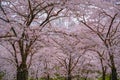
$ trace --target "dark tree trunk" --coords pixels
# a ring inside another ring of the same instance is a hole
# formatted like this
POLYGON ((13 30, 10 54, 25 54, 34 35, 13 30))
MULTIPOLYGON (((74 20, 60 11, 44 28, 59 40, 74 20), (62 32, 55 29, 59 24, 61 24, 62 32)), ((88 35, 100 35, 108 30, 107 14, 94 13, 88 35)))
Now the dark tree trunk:
POLYGON ((111 79, 112 80, 118 80, 117 77, 117 73, 116 68, 112 68, 111 79))
POLYGON ((86 80, 87 80, 87 76, 83 79, 86 80))
POLYGON ((103 66, 103 63, 102 65, 102 80, 107 80, 105 79, 106 75, 106 67, 103 66))
POLYGON ((47 74, 46 80, 50 80, 50 76, 51 75, 47 74))
POLYGON ((17 80, 28 80, 28 72, 27 65, 25 63, 21 63, 21 64, 17 69, 17 80))
POLYGON ((72 77, 69 73, 66 79, 67 80, 72 80, 72 77))
POLYGON ((117 72, 114 61, 114 55, 112 55, 114 54, 110 55, 111 65, 112 66, 111 69, 111 80, 118 80, 117 77, 117 72))
POLYGON ((103 72, 102 75, 102 80, 105 80, 106 74, 106 72, 103 72))
POLYGON ((36 72, 36 80, 40 79, 38 77, 38 69, 36 72))
POLYGON ((80 80, 80 75, 77 75, 77 80, 80 80))
MULTIPOLYGON (((18 43, 19 43, 19 45, 21 56, 22 61, 18 67, 17 68, 17 80, 28 80, 28 68, 26 63, 28 54, 29 52, 29 48, 31 48, 26 45, 26 48, 24 48, 24 42, 21 38, 18 43)), ((22 37, 23 39, 25 35, 23 31, 22 37)))

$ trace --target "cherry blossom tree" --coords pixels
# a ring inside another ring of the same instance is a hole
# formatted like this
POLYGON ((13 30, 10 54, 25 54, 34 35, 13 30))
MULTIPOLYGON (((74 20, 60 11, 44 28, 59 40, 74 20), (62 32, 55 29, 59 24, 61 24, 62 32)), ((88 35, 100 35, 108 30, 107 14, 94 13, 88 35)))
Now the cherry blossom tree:
POLYGON ((94 24, 94 22, 92 26, 90 22, 90 24, 85 21, 80 21, 92 31, 99 37, 100 40, 101 38, 102 43, 105 47, 103 48, 106 48, 107 52, 105 53, 109 55, 109 62, 110 60, 109 64, 108 64, 111 69, 111 79, 113 80, 117 80, 117 73, 115 59, 115 55, 118 54, 114 51, 118 48, 115 47, 119 47, 116 45, 119 44, 119 39, 118 41, 119 35, 119 21, 117 21, 117 16, 116 18, 117 14, 118 13, 113 14, 113 16, 109 15, 109 13, 105 12, 101 13, 105 15, 103 16, 106 16, 107 21, 108 21, 108 19, 110 20, 108 24, 108 22, 107 23, 102 19, 104 22, 103 22, 100 20, 96 22, 98 23, 94 24))
POLYGON ((59 55, 57 55, 57 60, 58 62, 61 66, 62 69, 62 66, 65 72, 65 75, 67 80, 71 80, 74 75, 73 74, 74 70, 78 64, 81 58, 84 54, 86 51, 86 50, 84 47, 82 50, 80 45, 81 45, 79 38, 78 40, 77 37, 71 34, 64 33, 64 31, 55 31, 55 35, 54 33, 55 36, 51 36, 51 38, 54 42, 54 46, 58 48, 58 52, 55 53, 59 55), (57 38, 54 37, 56 36, 57 38))
POLYGON ((55 68, 59 66, 60 73, 63 73, 67 80, 72 80, 74 76, 78 75, 82 76, 86 79, 91 75, 96 75, 91 72, 97 72, 95 68, 96 61, 100 62, 102 71, 102 75, 103 80, 105 80, 106 70, 106 63, 110 70, 111 80, 117 80, 118 70, 118 64, 119 60, 118 56, 119 52, 119 40, 120 36, 119 31, 119 23, 120 25, 119 16, 120 18, 119 11, 119 7, 113 4, 114 0, 0 0, 0 49, 1 53, 0 55, 0 59, 8 61, 10 66, 14 66, 16 74, 16 80, 28 80, 29 70, 33 68, 34 70, 36 79, 38 79, 40 75, 39 74, 40 70, 42 69, 41 73, 46 75, 46 79, 49 80, 55 72, 55 68), (86 59, 92 57, 93 53, 97 53, 97 58, 95 54, 94 57, 99 59, 90 58, 92 59, 86 59), (41 52, 48 46, 48 51, 41 52), (56 58, 51 60, 50 53, 52 53, 52 57, 56 58), (39 60, 37 59, 38 55, 42 56, 39 60), (46 55, 41 53, 49 53, 46 55), (35 67, 36 63, 39 66, 35 67), (88 50, 86 54, 86 49, 88 50), (88 57, 83 59, 86 56, 88 57), (87 56, 88 54, 91 56, 87 56), (59 64, 58 66, 55 64, 59 64), (54 69, 54 71, 50 70, 54 69))
POLYGON ((9 53, 13 56, 16 68, 16 70, 17 80, 27 80, 28 78, 28 70, 31 64, 32 57, 41 46, 36 44, 41 44, 37 42, 40 41, 40 34, 42 33, 43 29, 47 23, 49 23, 52 19, 53 21, 63 9, 58 7, 60 7, 59 3, 60 4, 63 4, 61 1, 61 3, 58 1, 59 2, 49 1, 39 0, 41 1, 33 0, 25 0, 27 1, 22 0, 18 1, 13 0, 10 0, 6 1, 0 1, 0 6, 1 12, 2 14, 0 18, 1 22, 5 22, 0 24, 2 24, 1 31, 2 29, 3 33, 0 37, 5 39, 1 41, 2 46, 5 46, 9 53), (4 42, 5 40, 6 42, 4 42), (7 42, 7 46, 6 45, 7 42), (9 47, 11 48, 8 48, 9 47))

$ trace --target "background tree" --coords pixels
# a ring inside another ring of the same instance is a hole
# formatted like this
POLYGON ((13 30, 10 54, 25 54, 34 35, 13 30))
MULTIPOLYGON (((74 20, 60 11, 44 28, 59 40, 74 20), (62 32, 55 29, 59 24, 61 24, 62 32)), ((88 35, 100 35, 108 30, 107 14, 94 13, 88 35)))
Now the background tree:
POLYGON ((108 21, 106 25, 106 22, 105 24, 100 22, 99 20, 98 24, 97 22, 98 26, 96 26, 95 25, 95 24, 91 26, 88 24, 87 24, 86 20, 84 23, 82 20, 82 23, 95 33, 101 40, 103 43, 103 44, 106 48, 107 52, 109 56, 109 60, 110 62, 109 66, 111 67, 111 76, 112 80, 117 80, 117 73, 115 63, 115 58, 114 60, 115 54, 118 54, 113 50, 117 49, 112 47, 118 46, 116 44, 116 43, 119 44, 118 36, 119 38, 119 32, 118 34, 119 30, 118 28, 119 26, 119 20, 117 23, 116 19, 117 20, 116 18, 117 14, 114 14, 114 16, 111 16, 105 12, 102 13, 107 16, 108 19, 110 19, 110 23, 108 25, 108 21), (95 26, 95 27, 98 28, 96 30, 92 28, 95 26))

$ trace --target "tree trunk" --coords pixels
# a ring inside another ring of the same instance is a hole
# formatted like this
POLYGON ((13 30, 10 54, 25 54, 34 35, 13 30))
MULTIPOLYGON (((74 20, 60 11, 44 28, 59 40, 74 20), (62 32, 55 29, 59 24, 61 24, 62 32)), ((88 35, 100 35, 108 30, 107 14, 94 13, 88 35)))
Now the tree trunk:
POLYGON ((50 80, 50 75, 48 74, 47 73, 46 80, 50 80))
POLYGON ((67 80, 72 80, 72 77, 69 73, 66 79, 67 80))
POLYGON ((111 69, 111 80, 118 80, 117 77, 117 72, 114 61, 114 55, 110 55, 111 65, 112 66, 111 69))
POLYGON ((102 80, 105 80, 106 74, 106 67, 102 66, 102 80))
POLYGON ((105 75, 104 71, 102 75, 102 80, 105 80, 106 73, 105 75))
POLYGON ((117 77, 117 73, 116 68, 113 67, 112 70, 111 76, 111 80, 118 80, 117 77))
POLYGON ((70 76, 68 76, 66 80, 72 80, 70 76))
POLYGON ((83 79, 86 80, 87 80, 87 76, 83 79))
POLYGON ((17 80, 28 80, 28 72, 27 65, 25 63, 21 63, 21 64, 17 69, 17 80))
POLYGON ((77 80, 80 80, 80 75, 77 75, 77 80))

